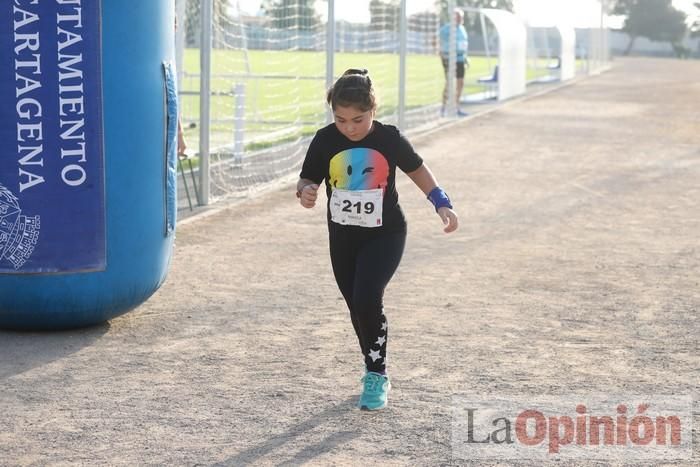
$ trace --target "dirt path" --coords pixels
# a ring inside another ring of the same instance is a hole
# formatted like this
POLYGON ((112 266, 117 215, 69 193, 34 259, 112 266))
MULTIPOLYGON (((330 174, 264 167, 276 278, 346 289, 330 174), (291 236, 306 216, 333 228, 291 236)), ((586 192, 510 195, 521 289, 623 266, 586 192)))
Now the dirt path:
MULTIPOLYGON (((453 199, 463 222, 458 233, 446 237, 429 204, 403 175, 398 186, 409 221, 409 239, 405 258, 385 297, 390 327, 389 356, 393 387, 388 410, 372 415, 354 409, 362 367, 349 319, 329 270, 324 211, 300 209, 289 187, 180 225, 170 276, 162 289, 142 307, 99 328, 55 334, 0 333, 0 465, 369 465, 451 465, 470 463, 453 456, 451 434, 453 394, 510 395, 545 394, 564 398, 572 394, 676 394, 694 397, 694 424, 698 427, 700 264, 700 61, 618 59, 611 71, 539 97, 512 103, 414 142, 453 199)), ((494 459, 472 465, 510 465, 515 461, 494 459)))

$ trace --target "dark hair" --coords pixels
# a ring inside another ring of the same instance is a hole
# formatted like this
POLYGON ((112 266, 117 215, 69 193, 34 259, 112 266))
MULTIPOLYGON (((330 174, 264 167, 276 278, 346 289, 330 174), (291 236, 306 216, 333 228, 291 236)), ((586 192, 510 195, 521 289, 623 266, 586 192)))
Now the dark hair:
POLYGON ((376 99, 371 80, 366 69, 348 69, 343 74, 331 87, 327 93, 327 101, 333 110, 338 106, 347 107, 355 107, 364 112, 376 109, 376 99))

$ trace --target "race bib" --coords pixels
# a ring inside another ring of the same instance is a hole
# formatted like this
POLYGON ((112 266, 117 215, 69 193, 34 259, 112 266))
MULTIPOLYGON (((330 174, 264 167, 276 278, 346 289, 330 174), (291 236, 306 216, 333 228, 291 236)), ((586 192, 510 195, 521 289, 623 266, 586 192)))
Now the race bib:
POLYGON ((330 204, 331 220, 336 223, 343 225, 350 225, 366 227, 382 227, 383 189, 378 189, 349 191, 351 190, 334 189, 331 195, 330 204))

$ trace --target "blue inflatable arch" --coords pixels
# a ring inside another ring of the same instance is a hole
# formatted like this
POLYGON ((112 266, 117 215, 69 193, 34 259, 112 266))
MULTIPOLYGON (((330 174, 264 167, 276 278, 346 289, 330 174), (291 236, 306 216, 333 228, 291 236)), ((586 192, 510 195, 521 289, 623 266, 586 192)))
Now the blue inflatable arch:
POLYGON ((61 2, 0 1, 0 212, 0 328, 31 330, 74 328, 103 322, 124 313, 144 302, 164 282, 171 256, 175 224, 175 143, 177 114, 174 70, 169 66, 174 59, 174 8, 172 0, 74 0, 61 2))

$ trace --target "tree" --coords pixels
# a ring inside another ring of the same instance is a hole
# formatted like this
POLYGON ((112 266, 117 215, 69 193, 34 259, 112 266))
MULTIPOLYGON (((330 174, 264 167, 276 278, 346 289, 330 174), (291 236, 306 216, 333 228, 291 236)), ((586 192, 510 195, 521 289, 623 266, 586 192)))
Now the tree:
MULTIPOLYGON (((185 33, 185 41, 188 47, 196 46, 199 42, 199 36, 201 29, 200 10, 201 12, 201 0, 187 0, 186 4, 185 33)), ((230 22, 228 15, 228 0, 214 0, 213 5, 213 10, 214 20, 218 25, 221 30, 230 22)))
MULTIPOLYGON (((694 20, 690 26, 691 37, 700 37, 700 14, 699 12, 697 17, 696 15, 694 20)), ((700 12, 700 2, 696 2, 698 3, 694 3, 694 7, 700 12)))
MULTIPOLYGON (((700 37, 700 2, 697 2, 693 5, 696 11, 691 17, 692 19, 688 28, 688 33, 690 38, 700 37)), ((700 58, 700 41, 698 41, 696 55, 700 58)))
MULTIPOLYGON (((481 8, 486 8, 506 10, 512 12, 513 10, 513 0, 456 0, 454 4, 458 7, 481 8)), ((465 26, 468 31, 473 31, 478 34, 481 34, 481 22, 479 16, 474 14, 467 13, 465 16, 465 26)), ((443 23, 447 23, 452 17, 451 13, 447 11, 448 7, 448 0, 437 0, 436 4, 440 11, 440 16, 443 23)))
POLYGON ((393 31, 399 31, 400 0, 371 0, 369 4, 370 16, 370 29, 374 30, 393 31))
POLYGON ((628 55, 632 49, 637 38, 644 37, 657 42, 668 42, 673 48, 677 55, 682 55, 685 49, 682 44, 687 28, 685 23, 686 14, 674 8, 670 0, 617 0, 614 6, 613 13, 627 16, 622 30, 631 38, 623 55, 628 55))
POLYGON ((416 13, 408 17, 408 30, 420 31, 425 29, 436 30, 439 25, 440 20, 439 15, 434 12, 426 11, 424 12, 416 13))
POLYGON ((307 31, 315 30, 320 25, 320 18, 314 7, 315 0, 266 0, 263 4, 271 19, 272 28, 285 29, 289 28, 307 31))

